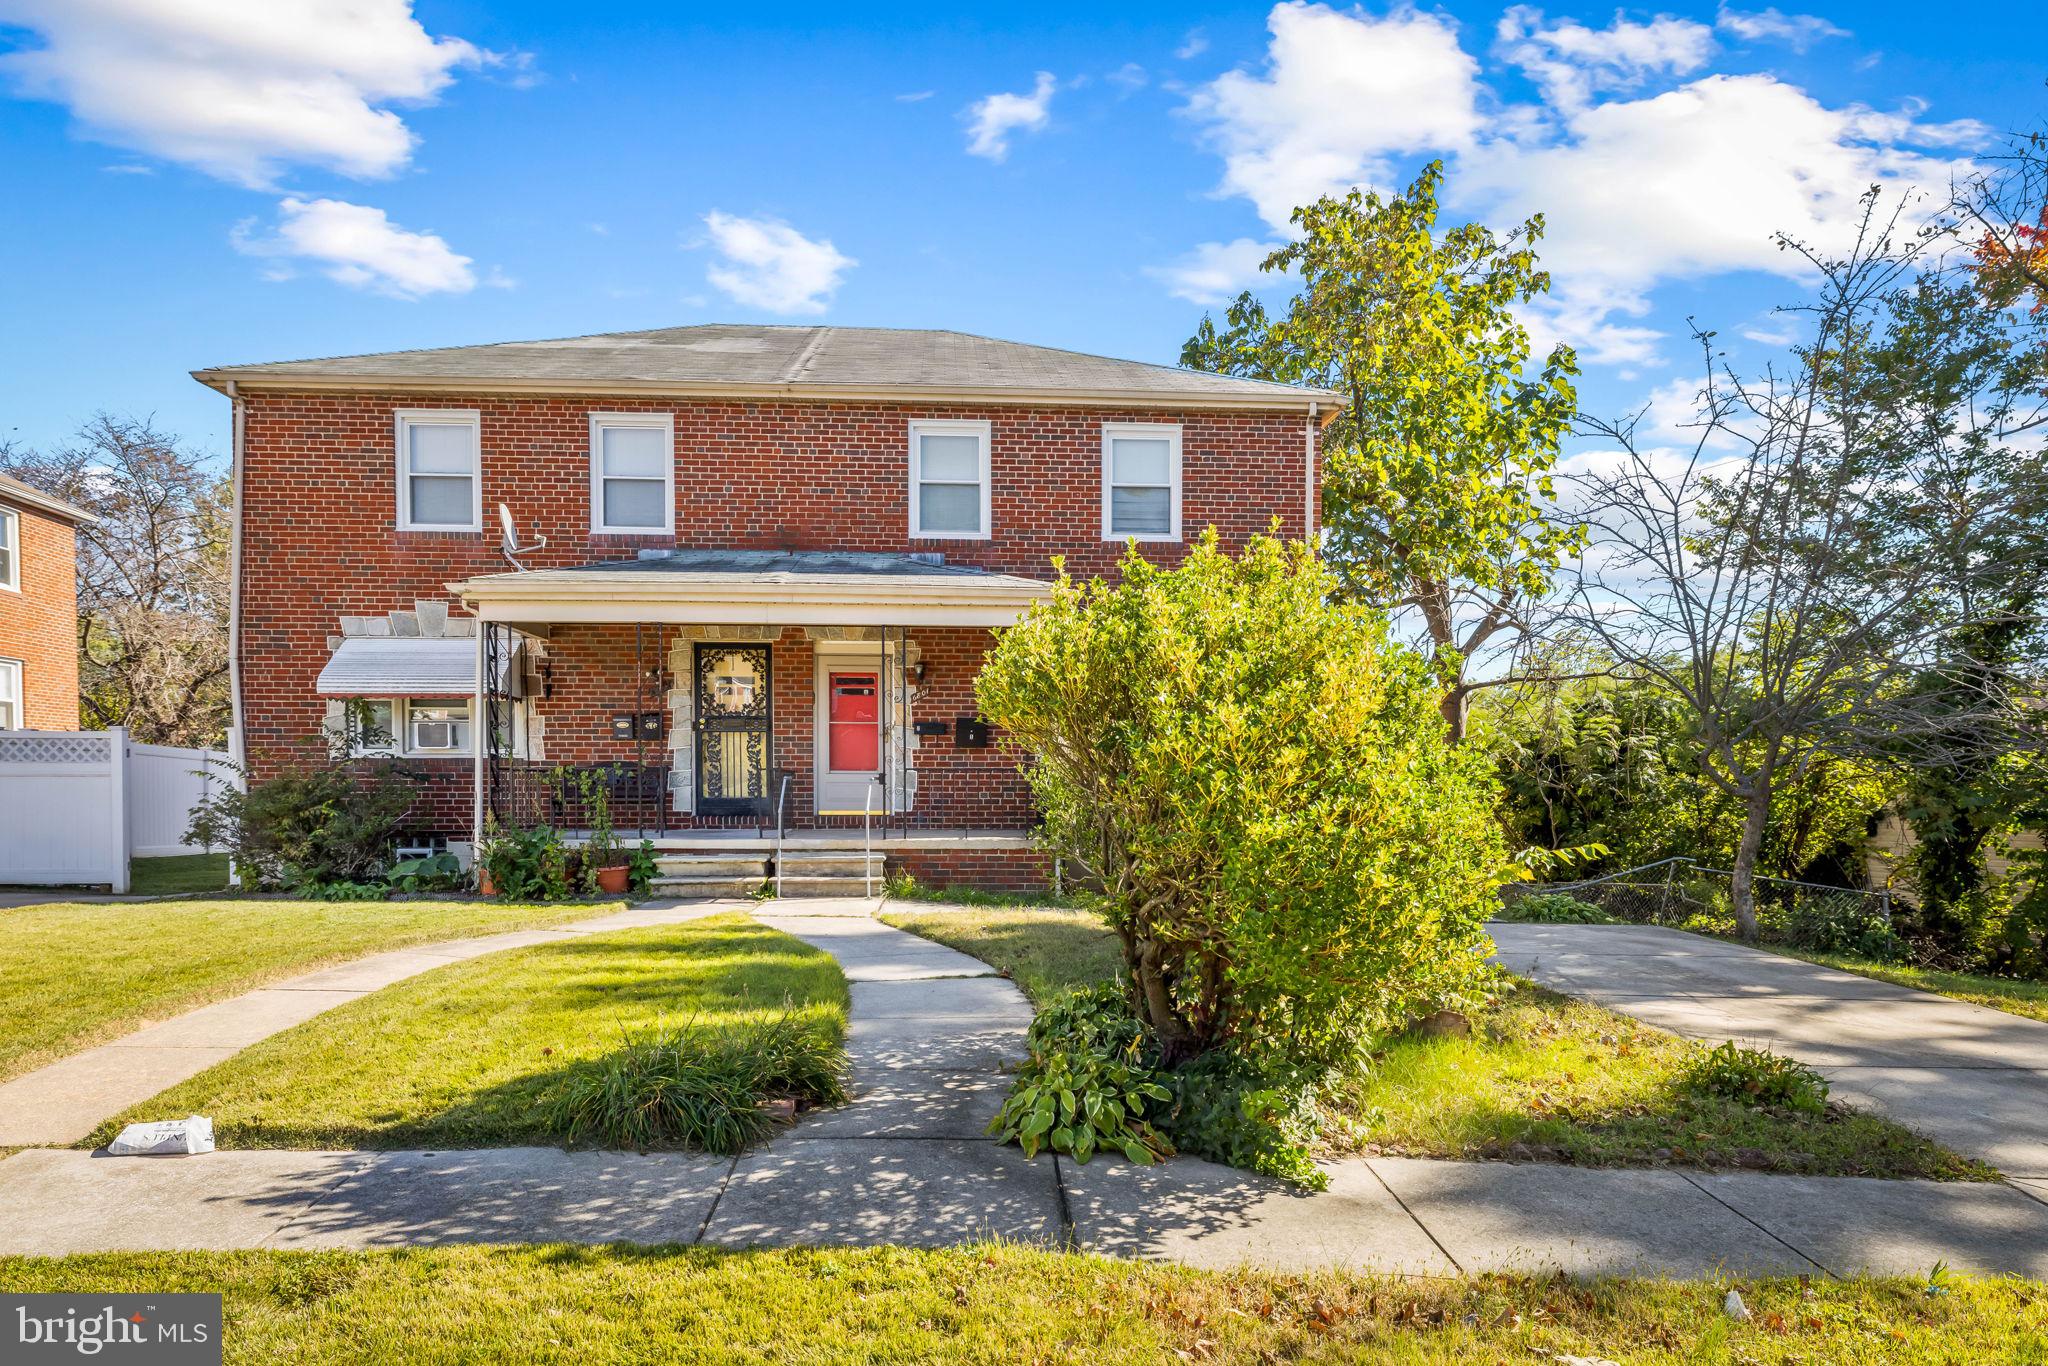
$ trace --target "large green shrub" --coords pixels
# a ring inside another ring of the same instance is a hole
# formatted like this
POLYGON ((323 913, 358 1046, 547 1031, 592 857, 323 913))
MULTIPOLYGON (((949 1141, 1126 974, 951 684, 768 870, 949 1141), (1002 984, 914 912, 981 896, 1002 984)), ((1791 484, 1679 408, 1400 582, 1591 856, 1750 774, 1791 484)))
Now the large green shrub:
POLYGON ((1225 1044, 1305 1063, 1334 1061, 1467 985, 1480 968, 1481 925, 1509 868, 1485 756, 1447 743, 1437 687, 1423 659, 1390 643, 1380 614, 1335 601, 1333 579, 1310 550, 1258 536, 1236 559, 1220 551, 1212 529, 1177 570, 1160 570, 1127 551, 1119 585, 1060 578, 1052 597, 1003 634, 978 680, 981 707, 1026 754, 1049 846, 1094 875, 1090 899, 1121 938, 1136 1013, 1156 1038, 1168 1067, 1225 1044))
POLYGON ((268 888, 380 882, 420 791, 417 778, 392 760, 359 760, 345 743, 320 740, 271 757, 270 776, 219 785, 193 809, 186 842, 229 851, 245 885, 268 888))

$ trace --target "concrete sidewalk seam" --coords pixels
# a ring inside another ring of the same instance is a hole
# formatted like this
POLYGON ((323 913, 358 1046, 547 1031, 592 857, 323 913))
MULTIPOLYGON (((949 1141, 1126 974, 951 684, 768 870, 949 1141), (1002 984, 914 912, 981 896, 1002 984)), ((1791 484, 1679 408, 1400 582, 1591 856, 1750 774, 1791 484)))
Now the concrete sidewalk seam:
POLYGON ((1419 1218, 1387 1180, 1374 1161, 1366 1158, 1364 1165, 1388 1195, 1453 1268, 1460 1275, 1465 1274, 1463 1267, 1433 1231, 1419 1218))
POLYGON ((1684 1180, 1723 1208, 1757 1229, 1767 1237, 1813 1266, 1824 1276, 1838 1280, 1842 1279, 1838 1274, 1815 1257, 1724 1199, 1695 1179, 1688 1170, 1673 1167, 1673 1171, 1684 1180))
POLYGON ((727 1165, 725 1174, 705 1213, 693 1243, 698 1246, 705 1242, 719 1205, 730 1186, 736 1172, 739 1161, 744 1154, 734 1154, 727 1165))
POLYGON ((336 1175, 335 1180, 324 1189, 318 1191, 286 1221, 273 1230, 263 1241, 264 1246, 273 1245, 293 1227, 307 1218, 322 1205, 333 1199, 360 1177, 376 1160, 376 1152, 366 1151, 359 1155, 359 1159, 336 1175))

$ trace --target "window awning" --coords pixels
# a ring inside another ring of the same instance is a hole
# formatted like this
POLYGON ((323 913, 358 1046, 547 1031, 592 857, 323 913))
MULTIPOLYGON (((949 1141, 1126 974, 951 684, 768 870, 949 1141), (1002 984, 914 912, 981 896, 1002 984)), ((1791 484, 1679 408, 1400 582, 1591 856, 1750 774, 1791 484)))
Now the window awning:
POLYGON ((316 691, 322 697, 381 697, 424 698, 469 697, 475 694, 477 640, 473 637, 435 638, 403 637, 352 637, 344 639, 319 674, 316 691))

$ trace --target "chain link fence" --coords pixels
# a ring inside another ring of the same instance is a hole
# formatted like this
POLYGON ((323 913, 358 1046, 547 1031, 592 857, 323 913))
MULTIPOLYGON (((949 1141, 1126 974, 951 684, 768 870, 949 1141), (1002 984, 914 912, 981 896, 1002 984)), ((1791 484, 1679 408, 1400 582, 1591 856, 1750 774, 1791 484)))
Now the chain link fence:
MULTIPOLYGON (((1566 882, 1512 884, 1501 889, 1504 903, 1542 894, 1563 894, 1593 905, 1619 920, 1650 925, 1717 927, 1722 920, 1732 923, 1731 871, 1706 867, 1686 858, 1672 858, 1602 876, 1566 882)), ((1870 891, 1759 875, 1753 879, 1759 926, 1768 932, 1805 920, 1891 921, 1891 898, 1888 890, 1870 891)))

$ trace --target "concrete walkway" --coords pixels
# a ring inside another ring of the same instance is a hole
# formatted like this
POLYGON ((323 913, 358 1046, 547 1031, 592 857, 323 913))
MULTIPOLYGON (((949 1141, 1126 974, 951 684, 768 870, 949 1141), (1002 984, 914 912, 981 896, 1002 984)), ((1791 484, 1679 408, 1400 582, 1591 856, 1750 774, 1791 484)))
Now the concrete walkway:
POLYGON ((2048 1024, 1705 937, 1656 927, 1489 924, 1504 967, 1688 1038, 1764 1045, 1817 1067, 1829 1079, 1834 1097, 1874 1109, 1955 1150, 1976 1157, 2048 1194, 2048 1024))
POLYGON ((446 941, 379 953, 277 982, 271 986, 207 1005, 0 1084, 0 1146, 68 1145, 82 1140, 105 1120, 261 1040, 371 992, 426 971, 490 953, 610 931, 673 923, 752 905, 742 901, 717 902, 648 902, 625 910, 559 926, 446 941))
POLYGON ((1330 1190, 1307 1195, 1245 1173, 1183 1158, 1150 1169, 1103 1157, 1084 1166, 995 1146, 981 1132, 1005 1090, 999 1063, 1020 1053, 1029 1011, 1020 993, 980 962, 873 921, 869 902, 779 902, 759 908, 758 918, 835 954, 852 984, 853 1103, 807 1120, 771 1144, 736 1160, 691 1155, 515 1150, 377 1153, 233 1152, 188 1159, 110 1159, 76 1151, 25 1151, 0 1162, 0 1253, 58 1253, 124 1248, 377 1247, 463 1242, 704 1242, 721 1246, 890 1243, 934 1247, 987 1236, 1207 1266, 1343 1267, 1429 1276, 1498 1269, 1637 1274, 1924 1274, 1938 1259, 1958 1268, 2048 1278, 2048 1183, 2037 1200, 2013 1186, 1581 1169, 1552 1165, 1361 1159, 1332 1164, 1330 1190))

